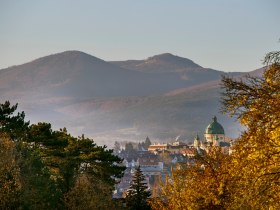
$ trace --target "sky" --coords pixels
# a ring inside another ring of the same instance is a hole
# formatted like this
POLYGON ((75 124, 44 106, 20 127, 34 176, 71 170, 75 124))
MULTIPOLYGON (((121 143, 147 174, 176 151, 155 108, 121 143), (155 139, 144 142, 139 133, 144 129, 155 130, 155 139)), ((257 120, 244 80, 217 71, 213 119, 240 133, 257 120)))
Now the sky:
POLYGON ((133 0, 28 0, 21 1, 15 0, 0 0, 0 69, 25 63, 40 57, 69 50, 79 50, 108 61, 118 60, 143 59, 162 53, 169 53, 190 59, 204 67, 227 71, 250 71, 261 67, 265 53, 280 49, 280 0, 274 0, 143 0, 139 1, 133 0))

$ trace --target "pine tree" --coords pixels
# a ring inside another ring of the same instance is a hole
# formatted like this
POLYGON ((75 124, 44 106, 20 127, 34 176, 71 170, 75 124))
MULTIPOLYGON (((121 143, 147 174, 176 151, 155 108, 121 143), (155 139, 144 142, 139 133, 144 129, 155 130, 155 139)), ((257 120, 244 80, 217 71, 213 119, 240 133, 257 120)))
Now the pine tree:
POLYGON ((147 201, 150 196, 151 196, 151 192, 148 189, 148 187, 145 181, 145 178, 141 170, 140 166, 139 165, 136 169, 132 182, 128 191, 128 194, 126 198, 127 206, 130 208, 128 209, 139 210, 149 210, 151 209, 147 201))
POLYGON ((12 105, 11 105, 9 101, 5 101, 5 103, 1 104, 0 102, 0 132, 8 134, 12 140, 21 140, 22 138, 25 134, 29 124, 29 122, 25 122, 24 117, 25 119, 25 114, 24 112, 18 113, 20 112, 16 113, 15 112, 17 109, 18 104, 12 105))

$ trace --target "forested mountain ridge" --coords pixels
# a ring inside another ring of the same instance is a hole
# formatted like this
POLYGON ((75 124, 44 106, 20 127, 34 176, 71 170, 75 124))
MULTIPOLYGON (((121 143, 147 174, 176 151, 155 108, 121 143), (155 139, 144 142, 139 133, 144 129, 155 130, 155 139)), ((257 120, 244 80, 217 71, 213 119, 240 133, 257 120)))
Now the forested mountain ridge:
MULTIPOLYGON (((217 115, 219 108, 219 80, 225 72, 204 68, 190 60, 167 53, 154 56, 144 60, 132 61, 107 62, 98 58, 79 51, 67 51, 40 58, 28 63, 0 70, 0 90, 1 100, 10 100, 15 103, 19 102, 19 107, 26 111, 32 121, 51 121, 54 126, 61 127, 65 125, 76 134, 84 133, 99 137, 104 135, 104 141, 112 141, 110 137, 135 139, 134 133, 144 136, 148 135, 164 139, 179 135, 189 138, 196 132, 202 132, 212 115, 217 115)), ((220 120, 228 127, 232 122, 224 117, 220 120)), ((232 73, 233 76, 242 75, 241 73, 232 73)))

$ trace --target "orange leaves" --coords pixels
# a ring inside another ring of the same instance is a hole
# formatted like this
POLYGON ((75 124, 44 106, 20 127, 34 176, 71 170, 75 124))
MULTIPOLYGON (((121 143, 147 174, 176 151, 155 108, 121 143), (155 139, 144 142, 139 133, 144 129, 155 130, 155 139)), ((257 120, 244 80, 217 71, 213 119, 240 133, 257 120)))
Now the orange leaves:
POLYGON ((222 86, 224 91, 222 95, 223 112, 232 116, 236 116, 241 123, 246 126, 246 131, 242 133, 241 137, 235 142, 232 155, 228 156, 224 156, 221 152, 214 147, 206 155, 196 157, 195 164, 187 166, 187 169, 179 169, 174 171, 172 176, 162 187, 161 195, 157 200, 157 205, 161 207, 153 209, 280 209, 279 196, 280 198, 280 52, 272 52, 267 55, 266 59, 268 67, 261 78, 248 76, 242 79, 238 80, 226 77, 222 79, 222 86))
POLYGON ((1 133, 0 134, 0 209, 5 208, 9 206, 11 202, 15 201, 18 195, 19 191, 21 187, 19 176, 19 169, 17 165, 15 160, 14 143, 10 140, 8 136, 1 133))

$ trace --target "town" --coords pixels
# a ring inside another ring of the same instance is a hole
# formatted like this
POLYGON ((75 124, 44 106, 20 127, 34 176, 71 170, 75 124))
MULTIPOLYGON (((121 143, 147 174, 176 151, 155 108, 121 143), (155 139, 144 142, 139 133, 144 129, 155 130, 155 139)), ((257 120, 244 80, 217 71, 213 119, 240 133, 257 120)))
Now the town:
POLYGON ((193 163, 195 155, 207 153, 211 147, 220 147, 222 152, 225 154, 231 154, 232 152, 231 146, 235 140, 226 136, 223 126, 217 121, 217 117, 214 116, 211 123, 206 127, 203 138, 200 138, 198 134, 196 135, 191 143, 187 143, 181 140, 179 135, 173 142, 165 143, 152 143, 148 136, 145 141, 136 145, 136 149, 130 141, 123 146, 118 142, 115 143, 115 152, 119 157, 123 158, 123 163, 126 167, 124 175, 117 185, 113 195, 116 198, 125 198, 129 189, 136 167, 140 166, 143 174, 145 176, 148 187, 151 190, 153 198, 157 196, 157 189, 159 186, 161 180, 165 180, 166 177, 171 175, 172 169, 178 167, 183 164, 187 165, 193 163))

